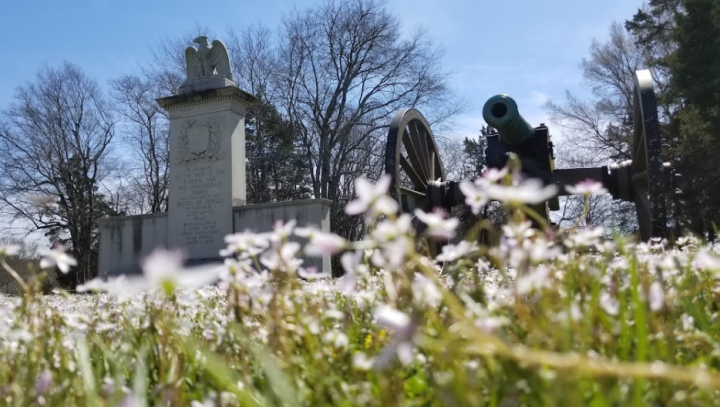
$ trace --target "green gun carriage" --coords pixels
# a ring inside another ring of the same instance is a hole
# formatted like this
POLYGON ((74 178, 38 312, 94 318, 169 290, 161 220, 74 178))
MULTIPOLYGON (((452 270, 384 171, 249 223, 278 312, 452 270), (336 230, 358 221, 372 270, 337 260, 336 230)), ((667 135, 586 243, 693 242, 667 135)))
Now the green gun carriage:
MULTIPOLYGON (((504 168, 511 152, 521 160, 523 176, 539 179, 546 185, 553 184, 558 186, 558 196, 570 195, 566 188, 588 179, 600 182, 615 199, 633 202, 636 208, 640 239, 647 241, 654 237, 665 238, 667 233, 666 193, 675 193, 676 181, 680 177, 662 158, 659 120, 652 78, 649 70, 639 70, 634 75, 634 110, 631 160, 614 167, 605 166, 589 168, 555 169, 553 148, 548 127, 543 124, 534 128, 520 115, 515 101, 507 95, 492 96, 484 105, 483 116, 488 125, 497 130, 486 134, 487 142, 485 161, 488 168, 504 168)), ((459 188, 459 182, 446 180, 438 148, 428 122, 418 110, 410 108, 398 112, 391 121, 385 152, 385 173, 392 175, 391 194, 399 203, 402 212, 411 213, 417 208, 427 211, 438 206, 449 211, 455 206, 464 205, 464 197, 459 188)), ((557 195, 542 205, 542 215, 549 220, 549 211, 560 209, 557 195)))

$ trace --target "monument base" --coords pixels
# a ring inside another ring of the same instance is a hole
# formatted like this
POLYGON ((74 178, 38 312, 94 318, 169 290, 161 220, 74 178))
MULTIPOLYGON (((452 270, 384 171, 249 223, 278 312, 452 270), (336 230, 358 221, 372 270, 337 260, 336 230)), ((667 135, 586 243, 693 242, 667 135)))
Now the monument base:
POLYGON ((216 76, 212 76, 206 79, 197 79, 190 83, 185 83, 179 87, 178 92, 179 94, 183 94, 192 92, 196 92, 209 89, 221 88, 230 86, 235 87, 237 86, 235 82, 226 78, 216 76))
MULTIPOLYGON (((121 275, 141 274, 138 260, 159 248, 168 248, 167 223, 167 213, 100 219, 99 277, 104 278, 121 275)), ((325 232, 330 232, 330 213, 331 201, 324 199, 312 199, 264 204, 236 206, 232 208, 233 233, 249 230, 255 232, 271 232, 276 221, 280 220, 287 222, 294 219, 298 226, 314 226, 325 232)), ((320 258, 304 257, 303 267, 314 267, 320 272, 331 272, 330 256, 324 256, 320 258)), ((219 256, 211 258, 189 258, 186 263, 192 265, 223 261, 219 256)), ((305 239, 294 236, 290 239, 305 244, 305 239)), ((224 247, 217 247, 218 252, 224 247)))

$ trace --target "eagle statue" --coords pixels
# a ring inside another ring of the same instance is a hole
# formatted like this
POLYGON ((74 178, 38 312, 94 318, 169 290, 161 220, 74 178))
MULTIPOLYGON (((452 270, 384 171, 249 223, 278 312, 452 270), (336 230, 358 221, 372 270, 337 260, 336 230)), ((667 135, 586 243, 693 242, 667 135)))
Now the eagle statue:
POLYGON ((222 41, 215 39, 210 46, 207 36, 199 36, 192 41, 198 45, 198 48, 191 46, 185 50, 187 78, 185 84, 189 84, 197 80, 209 78, 217 76, 233 81, 232 73, 228 51, 226 47, 222 41))

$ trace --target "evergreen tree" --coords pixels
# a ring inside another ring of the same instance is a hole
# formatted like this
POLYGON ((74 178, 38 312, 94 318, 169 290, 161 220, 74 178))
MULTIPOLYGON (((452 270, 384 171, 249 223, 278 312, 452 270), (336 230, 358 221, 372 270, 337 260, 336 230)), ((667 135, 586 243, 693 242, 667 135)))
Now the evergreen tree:
MULTIPOLYGON (((469 235, 476 238, 486 244, 490 238, 507 220, 500 204, 496 202, 491 202, 483 207, 478 215, 473 214, 469 206, 463 205, 453 208, 453 215, 460 219, 460 223, 458 236, 464 237, 469 235), (483 222, 494 231, 490 234, 485 233, 474 235, 473 228, 485 220, 490 222, 483 222)), ((487 144, 486 136, 488 132, 488 128, 483 127, 477 138, 465 138, 463 141, 463 158, 461 174, 461 179, 470 180, 474 180, 482 176, 482 173, 486 170, 485 151, 487 144)))
POLYGON ((672 73, 671 83, 673 92, 682 102, 683 108, 679 116, 681 134, 679 152, 681 159, 681 171, 687 176, 685 186, 689 202, 694 207, 702 208, 700 212, 691 211, 701 216, 692 220, 691 226, 696 232, 705 233, 709 236, 714 236, 713 228, 720 224, 720 132, 720 3, 716 0, 685 0, 684 4, 685 12, 677 15, 677 24, 673 37, 677 43, 677 49, 670 57, 668 62, 672 73))
POLYGON ((657 57, 657 63, 666 69, 669 77, 669 89, 664 95, 667 104, 674 106, 677 110, 675 123, 670 124, 676 140, 672 153, 676 161, 675 166, 683 176, 683 187, 685 199, 684 213, 688 226, 693 232, 711 237, 715 235, 713 228, 720 223, 720 178, 718 160, 720 152, 720 4, 717 0, 652 0, 646 10, 640 10, 626 25, 637 38, 639 43, 664 49, 666 53, 657 57))
POLYGON ((246 158, 247 197, 248 203, 263 203, 305 199, 310 198, 312 190, 310 186, 309 174, 311 170, 295 141, 293 127, 288 121, 283 119, 274 106, 265 100, 261 100, 246 113, 246 158))

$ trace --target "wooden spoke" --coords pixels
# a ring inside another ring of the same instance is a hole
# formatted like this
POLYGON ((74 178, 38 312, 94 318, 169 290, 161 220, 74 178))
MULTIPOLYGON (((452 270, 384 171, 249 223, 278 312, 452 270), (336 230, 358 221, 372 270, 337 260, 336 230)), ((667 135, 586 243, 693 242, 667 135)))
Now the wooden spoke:
POLYGON ((436 153, 437 152, 433 151, 430 154, 430 158, 429 163, 431 178, 433 180, 435 179, 436 171, 436 153))
POLYGON ((410 179, 416 187, 423 189, 427 188, 427 183, 426 179, 421 176, 421 175, 417 173, 409 161, 402 155, 400 155, 400 165, 410 179))
POLYGON ((433 173, 430 170, 429 161, 430 163, 430 150, 428 147, 428 137, 427 132, 422 127, 418 132, 419 142, 422 153, 423 162, 427 171, 428 177, 432 177, 433 173))
POLYGON ((418 124, 415 120, 409 124, 410 136, 408 138, 414 146, 417 154, 417 159, 418 165, 422 167, 422 171, 426 179, 430 180, 431 175, 428 168, 427 163, 427 148, 426 143, 423 142, 423 138, 421 135, 421 129, 419 129, 418 124))
MULTIPOLYGON (((416 140, 412 137, 408 137, 406 134, 402 141, 405 148, 407 152, 408 158, 416 172, 427 181, 429 179, 429 175, 425 169, 421 159, 422 153, 416 140)), ((410 125, 410 134, 412 134, 413 125, 410 125)))
POLYGON ((405 195, 411 196, 419 200, 426 199, 427 199, 427 195, 423 193, 409 188, 403 187, 400 188, 402 194, 407 194, 405 195))

